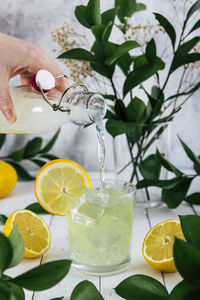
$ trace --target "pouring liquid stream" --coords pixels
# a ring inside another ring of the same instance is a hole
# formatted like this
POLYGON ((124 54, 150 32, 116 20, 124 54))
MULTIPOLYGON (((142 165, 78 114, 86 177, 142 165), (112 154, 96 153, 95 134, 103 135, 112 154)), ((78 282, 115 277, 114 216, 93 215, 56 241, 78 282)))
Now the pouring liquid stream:
POLYGON ((104 189, 105 173, 105 148, 104 131, 103 124, 102 120, 97 122, 96 123, 96 129, 98 144, 98 157, 100 168, 100 189, 102 190, 104 189))

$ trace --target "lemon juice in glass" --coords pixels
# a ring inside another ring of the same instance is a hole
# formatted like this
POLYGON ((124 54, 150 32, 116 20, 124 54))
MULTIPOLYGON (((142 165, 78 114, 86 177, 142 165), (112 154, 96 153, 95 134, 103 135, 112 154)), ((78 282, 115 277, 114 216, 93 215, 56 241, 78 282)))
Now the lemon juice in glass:
POLYGON ((133 184, 117 180, 105 180, 103 189, 101 189, 100 180, 92 180, 92 189, 86 189, 83 195, 79 199, 79 203, 77 206, 77 201, 72 200, 71 203, 76 203, 75 207, 73 207, 67 217, 68 232, 70 248, 71 258, 73 262, 73 266, 77 269, 91 275, 108 275, 118 273, 127 268, 130 262, 131 256, 131 243, 134 207, 136 189, 133 184))

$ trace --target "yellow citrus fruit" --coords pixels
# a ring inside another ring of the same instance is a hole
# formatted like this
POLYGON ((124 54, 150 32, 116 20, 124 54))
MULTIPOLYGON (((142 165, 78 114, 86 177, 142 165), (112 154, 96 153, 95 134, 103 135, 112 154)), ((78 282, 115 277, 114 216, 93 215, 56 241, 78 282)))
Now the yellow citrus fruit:
POLYGON ((0 161, 0 198, 2 198, 6 196, 13 190, 16 185, 17 181, 17 173, 13 166, 10 164, 6 162, 2 161, 0 161))
POLYGON ((150 229, 144 239, 142 248, 142 252, 144 257, 149 264, 156 269, 160 271, 167 272, 176 272, 177 270, 174 262, 173 253, 173 245, 175 236, 179 238, 184 239, 179 219, 171 219, 159 223, 150 229))
POLYGON ((24 256, 26 258, 33 258, 38 257, 45 253, 49 249, 51 242, 51 236, 49 228, 45 222, 41 217, 29 210, 25 209, 20 209, 22 210, 17 210, 12 213, 7 220, 4 227, 3 233, 8 237, 10 233, 16 223, 18 227, 18 230, 22 236, 24 240, 25 247, 24 256))
POLYGON ((70 207, 70 201, 75 201, 76 197, 71 197, 71 195, 77 197, 81 196, 86 188, 91 188, 91 183, 88 175, 84 169, 80 165, 73 161, 65 159, 57 159, 49 162, 42 167, 37 176, 35 182, 35 194, 38 201, 43 208, 50 213, 63 216, 69 213, 70 207))

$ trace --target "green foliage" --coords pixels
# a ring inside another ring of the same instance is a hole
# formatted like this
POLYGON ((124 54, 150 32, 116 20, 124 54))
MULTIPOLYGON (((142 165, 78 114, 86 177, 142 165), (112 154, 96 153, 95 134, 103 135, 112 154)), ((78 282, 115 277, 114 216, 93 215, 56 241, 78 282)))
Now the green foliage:
POLYGON ((74 288, 74 289, 70 298, 70 300, 95 300, 93 299, 100 300, 104 300, 100 293, 94 285, 94 284, 88 281, 89 280, 85 280, 81 282, 74 288))
MULTIPOLYGON (((157 162, 159 166, 174 174, 175 177, 173 179, 165 180, 159 180, 159 178, 148 178, 143 175, 145 179, 138 182, 137 189, 146 188, 150 186, 154 186, 162 188, 162 200, 167 204, 169 208, 176 208, 181 202, 185 200, 187 202, 191 204, 200 204, 200 193, 195 193, 187 195, 192 182, 196 177, 200 175, 200 159, 179 137, 179 139, 184 150, 189 159, 192 161, 194 170, 196 172, 192 175, 185 174, 177 168, 167 159, 166 159, 164 155, 160 153, 157 148, 156 154, 157 162)), ((147 172, 152 172, 152 167, 147 165, 147 172)))
POLYGON ((176 37, 176 33, 174 28, 170 22, 162 15, 157 13, 154 13, 154 14, 156 18, 160 24, 165 30, 169 37, 171 41, 173 48, 175 47, 176 37))
POLYGON ((125 54, 127 54, 127 52, 135 48, 141 46, 135 41, 127 41, 117 47, 115 52, 114 52, 113 56, 111 56, 104 62, 108 65, 110 65, 114 63, 117 59, 125 54))
MULTIPOLYGON (((27 160, 31 162, 40 167, 41 167, 49 160, 55 159, 59 158, 49 153, 47 153, 51 150, 55 143, 59 135, 60 129, 54 134, 54 135, 47 143, 44 147, 42 147, 43 141, 41 137, 35 137, 27 142, 27 144, 19 149, 16 150, 4 157, 0 157, 0 159, 6 161, 12 165, 15 169, 17 172, 19 179, 25 181, 31 181, 35 179, 21 164, 24 160, 27 160)), ((0 134, 0 148, 5 143, 6 139, 6 135, 2 134, 0 134)))
POLYGON ((32 210, 31 211, 36 213, 39 214, 50 214, 45 210, 43 208, 39 203, 33 203, 29 205, 24 209, 32 210))
POLYGON ((157 155, 151 154, 143 160, 139 166, 139 169, 142 175, 145 179, 152 180, 158 180, 158 179, 160 175, 161 165, 160 165, 156 156, 157 155))
MULTIPOLYGON (((139 45, 136 41, 127 38, 128 32, 131 25, 130 20, 136 12, 146 9, 145 5, 134 0, 115 0, 114 7, 101 13, 100 4, 100 0, 89 0, 86 6, 77 6, 75 10, 75 15, 80 24, 88 28, 94 36, 94 41, 89 50, 79 48, 69 50, 62 54, 59 58, 81 60, 89 62, 93 71, 107 78, 114 93, 103 96, 113 101, 112 108, 108 109, 106 116, 106 128, 110 135, 114 138, 119 135, 126 134, 128 149, 130 153, 130 162, 132 162, 133 170, 130 180, 138 179, 140 174, 144 180, 138 185, 141 187, 151 185, 162 187, 162 181, 158 180, 159 168, 156 168, 156 175, 153 177, 152 165, 158 160, 156 166, 161 165, 169 171, 175 174, 178 178, 173 180, 173 184, 164 182, 165 186, 162 191, 163 199, 171 208, 175 207, 181 203, 184 197, 188 202, 197 202, 198 194, 187 196, 191 180, 166 159, 163 155, 157 152, 155 161, 155 156, 146 157, 146 153, 167 128, 167 123, 171 121, 181 108, 182 105, 177 105, 177 99, 182 96, 190 97, 200 88, 200 82, 196 83, 185 91, 181 90, 182 82, 177 80, 177 92, 167 97, 165 94, 166 87, 172 75, 178 68, 185 67, 189 64, 200 60, 200 54, 193 51, 193 50, 200 40, 199 36, 193 37, 189 35, 200 27, 200 20, 197 20, 195 24, 191 22, 193 14, 197 12, 200 6, 200 0, 196 1, 186 13, 186 17, 183 23, 182 30, 176 32, 174 27, 165 16, 158 13, 154 13, 156 19, 165 31, 171 42, 173 50, 171 56, 171 63, 167 66, 157 53, 156 41, 153 39, 147 42, 145 52, 141 53, 139 45), (114 26, 119 29, 124 39, 124 43, 111 42, 110 38, 112 35, 114 26), (120 92, 115 82, 115 75, 118 70, 119 67, 125 76, 122 79, 122 92, 120 92), (153 80, 154 77, 157 82, 153 84, 150 92, 146 89, 144 85, 147 80, 153 80), (143 98, 134 97, 136 88, 141 88, 145 94, 143 98), (163 83, 160 74, 164 70, 167 74, 163 83), (167 184, 172 186, 166 188, 167 184), (178 191, 182 188, 182 192, 178 191), (167 110, 169 106, 171 109, 167 110)), ((193 158, 195 171, 200 174, 199 158, 193 158)), ((34 162, 38 164, 42 163, 38 161, 34 162)))
POLYGON ((39 291, 43 290, 48 289, 55 285, 59 282, 65 277, 68 272, 70 268, 71 262, 70 260, 57 260, 59 261, 54 261, 43 264, 14 278, 11 279, 11 283, 12 282, 22 287, 30 290, 39 291))
POLYGON ((136 4, 136 0, 132 0, 128 1, 124 0, 115 0, 115 7, 118 7, 118 14, 117 12, 118 17, 122 24, 124 22, 124 18, 127 17, 131 17, 136 10, 137 9, 136 4))
POLYGON ((0 214, 0 223, 5 224, 6 220, 7 220, 7 216, 6 216, 2 214, 0 214))
POLYGON ((120 283, 115 289, 116 293, 124 299, 131 300, 131 299, 138 300, 142 299, 157 300, 163 300, 168 299, 168 295, 169 295, 165 287, 158 281, 148 276, 137 274, 139 275, 134 275, 127 278, 120 283))
POLYGON ((16 266, 22 259, 24 255, 24 242, 22 237, 17 229, 17 225, 15 225, 7 239, 4 234, 0 233, 0 298, 8 300, 9 299, 15 299, 20 300, 25 299, 23 288, 25 288, 34 291, 39 291, 50 288, 55 285, 59 282, 65 277, 68 272, 70 268, 71 262, 70 260, 59 260, 43 264, 16 277, 12 278, 4 274, 4 271, 9 268, 16 266))
POLYGON ((24 242, 22 237, 18 231, 17 226, 18 225, 14 225, 14 226, 8 238, 12 247, 13 251, 12 259, 11 260, 8 267, 10 268, 16 266, 22 259, 24 255, 24 242))

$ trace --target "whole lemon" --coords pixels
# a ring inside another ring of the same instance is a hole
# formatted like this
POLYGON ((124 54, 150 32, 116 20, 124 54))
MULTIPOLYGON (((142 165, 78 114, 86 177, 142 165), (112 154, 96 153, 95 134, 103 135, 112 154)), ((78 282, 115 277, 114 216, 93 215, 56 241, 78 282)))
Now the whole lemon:
POLYGON ((0 198, 2 198, 6 196, 15 188, 17 181, 17 173, 13 166, 10 164, 6 162, 2 161, 0 161, 0 198))

